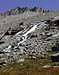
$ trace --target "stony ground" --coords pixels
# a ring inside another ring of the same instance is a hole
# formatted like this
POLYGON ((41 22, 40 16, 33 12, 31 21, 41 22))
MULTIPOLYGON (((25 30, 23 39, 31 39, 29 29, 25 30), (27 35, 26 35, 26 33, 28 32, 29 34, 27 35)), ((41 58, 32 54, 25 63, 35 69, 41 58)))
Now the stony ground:
POLYGON ((0 21, 0 65, 1 69, 0 74, 2 75, 6 74, 6 75, 10 74, 8 75, 25 75, 23 74, 27 75, 31 74, 32 75, 44 75, 42 74, 46 73, 46 75, 58 75, 59 73, 58 69, 59 69, 59 68, 56 69, 57 68, 52 68, 51 67, 56 66, 58 65, 56 63, 52 63, 50 55, 54 53, 52 50, 52 47, 56 45, 56 43, 59 43, 59 25, 58 27, 59 21, 58 23, 59 19, 55 24, 54 18, 55 20, 55 16, 59 16, 59 13, 53 12, 46 13, 34 12, 28 12, 30 11, 26 12, 22 13, 24 14, 14 15, 2 17, 0 17, 1 18, 0 21), (49 67, 51 68, 45 69, 41 69, 43 66, 43 68, 47 66, 48 67, 49 67), (19 71, 20 69, 20 73, 19 71))

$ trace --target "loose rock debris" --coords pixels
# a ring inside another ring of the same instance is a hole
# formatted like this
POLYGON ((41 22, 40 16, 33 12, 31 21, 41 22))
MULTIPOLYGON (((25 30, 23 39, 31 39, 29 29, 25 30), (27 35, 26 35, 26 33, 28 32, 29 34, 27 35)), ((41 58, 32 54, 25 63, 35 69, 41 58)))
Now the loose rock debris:
POLYGON ((56 24, 59 24, 59 19, 55 20, 55 18, 51 19, 45 20, 44 21, 40 21, 37 23, 35 23, 31 24, 29 28, 25 30, 23 30, 25 29, 21 26, 25 24, 22 22, 18 25, 20 26, 13 28, 15 29, 11 28, 9 28, 6 30, 7 31, 3 33, 0 39, 1 40, 0 42, 1 45, 0 50, 0 54, 2 60, 3 58, 3 61, 7 61, 6 64, 8 63, 12 63, 12 61, 16 60, 17 63, 22 62, 24 62, 25 57, 27 56, 31 56, 36 58, 38 56, 42 56, 46 55, 48 50, 53 48, 51 47, 54 46, 55 43, 58 39, 59 34, 58 25, 56 24), (6 39, 4 37, 6 36, 10 36, 9 40, 11 41, 5 41, 6 40, 9 38, 6 39), (4 39, 4 40, 3 42, 2 40, 4 39), (14 37, 11 37, 12 36, 14 37))

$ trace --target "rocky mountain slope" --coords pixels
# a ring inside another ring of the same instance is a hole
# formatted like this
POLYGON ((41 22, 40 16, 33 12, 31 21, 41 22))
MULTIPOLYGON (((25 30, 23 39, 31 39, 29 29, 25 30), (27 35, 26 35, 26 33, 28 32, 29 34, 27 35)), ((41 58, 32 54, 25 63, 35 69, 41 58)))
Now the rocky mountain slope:
POLYGON ((21 14, 6 16, 4 18, 0 19, 0 64, 4 64, 15 63, 24 62, 25 60, 25 58, 30 57, 32 57, 34 59, 42 56, 43 58, 46 55, 48 55, 48 52, 51 51, 52 51, 52 47, 55 46, 56 43, 59 43, 59 16, 58 18, 59 14, 55 12, 37 12, 27 11, 21 14))

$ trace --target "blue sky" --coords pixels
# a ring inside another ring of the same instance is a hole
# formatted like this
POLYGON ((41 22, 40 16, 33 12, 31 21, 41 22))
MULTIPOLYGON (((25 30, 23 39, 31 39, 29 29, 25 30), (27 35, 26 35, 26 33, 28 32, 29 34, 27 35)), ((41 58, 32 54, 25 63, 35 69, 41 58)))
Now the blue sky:
POLYGON ((42 7, 46 9, 57 10, 59 10, 59 0, 0 0, 0 12, 3 12, 9 10, 7 9, 11 9, 14 8, 18 6, 23 7, 27 7, 25 6, 29 7, 32 7, 37 6, 38 7, 42 7))

